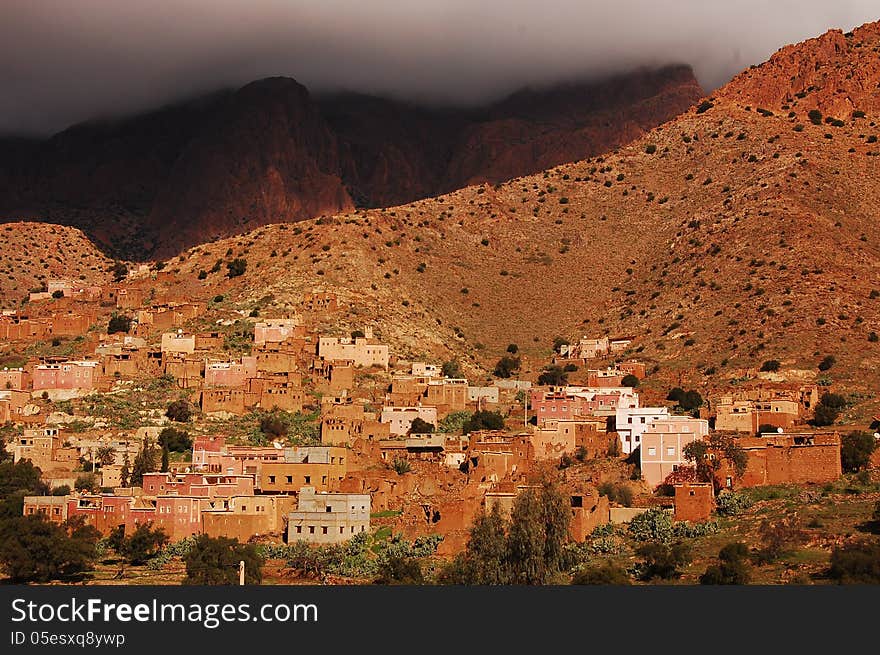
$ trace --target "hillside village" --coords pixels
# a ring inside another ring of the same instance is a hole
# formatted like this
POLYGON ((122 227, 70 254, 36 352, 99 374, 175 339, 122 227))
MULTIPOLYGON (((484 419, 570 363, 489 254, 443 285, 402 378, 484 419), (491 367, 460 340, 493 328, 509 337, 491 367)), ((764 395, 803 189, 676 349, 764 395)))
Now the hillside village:
MULTIPOLYGON (((523 357, 512 343, 489 375, 466 377, 457 361, 416 361, 402 358, 368 326, 348 332, 333 323, 342 311, 336 294, 322 289, 305 294, 295 312, 273 318, 242 311, 238 319, 207 321, 217 300, 183 298, 162 293, 162 272, 141 266, 109 285, 81 287, 63 279, 50 279, 45 290, 31 292, 24 310, 5 311, 0 318, 6 364, 0 372, 0 416, 6 449, 15 463, 28 460, 38 468, 47 493, 23 497, 23 515, 41 514, 58 525, 78 516, 106 537, 121 527, 128 534, 143 524, 162 529, 172 543, 201 534, 234 538, 242 542, 334 544, 383 529, 410 539, 440 536, 436 556, 449 558, 464 550, 473 521, 496 507, 509 514, 516 497, 551 473, 570 499, 570 539, 587 542, 597 530, 624 524, 650 509, 668 511, 674 521, 698 525, 714 520, 717 497, 753 487, 834 484, 842 477, 842 428, 832 425, 841 408, 838 395, 822 381, 786 380, 775 361, 704 398, 696 390, 663 389, 651 383, 656 371, 635 356, 641 336, 558 338, 547 361, 530 363, 536 374, 520 375, 523 357), (703 443, 709 467, 692 456, 693 442, 703 443), (70 354, 49 354, 63 342, 70 354), (745 461, 727 457, 734 445, 745 461)), ((226 275, 236 277, 239 264, 231 260, 226 275)), ((875 450, 870 465, 880 466, 880 450, 875 450)), ((877 428, 862 424, 845 430, 877 428)))
MULTIPOLYGON (((74 229, 20 222, 0 230, 0 418, 5 466, 26 468, 40 483, 9 489, 2 511, 96 529, 106 542, 150 524, 169 540, 153 565, 176 583, 182 549, 200 534, 258 545, 276 561, 273 583, 315 570, 289 564, 308 553, 371 553, 405 547, 425 558, 428 578, 470 552, 471 537, 499 517, 513 522, 519 501, 552 486, 564 498, 570 582, 586 567, 623 566, 625 579, 644 579, 643 542, 683 540, 697 553, 692 564, 675 563, 668 578, 693 583, 712 566, 724 568, 720 551, 730 542, 743 542, 761 562, 752 579, 768 583, 825 581, 835 553, 880 526, 880 398, 876 393, 880 359, 880 246, 876 241, 880 67, 880 23, 845 34, 837 31, 783 50, 677 117, 621 149, 497 184, 478 184, 414 203, 271 225, 190 248, 167 260, 146 263, 111 260, 74 229), (792 60, 804 63, 796 77, 787 75, 792 60)), ((94 574, 97 583, 156 580, 133 568, 94 574)), ((333 570, 324 582, 372 581, 333 570)))

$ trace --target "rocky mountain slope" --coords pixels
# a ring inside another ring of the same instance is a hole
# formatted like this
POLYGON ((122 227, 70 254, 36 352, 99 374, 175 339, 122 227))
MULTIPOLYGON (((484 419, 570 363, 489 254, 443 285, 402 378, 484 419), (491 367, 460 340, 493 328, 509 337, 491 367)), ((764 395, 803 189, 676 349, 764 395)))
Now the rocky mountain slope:
MULTIPOLYGON (((227 303, 277 316, 295 307, 301 294, 318 287, 339 292, 351 328, 370 323, 404 355, 446 357, 453 352, 490 367, 511 341, 527 354, 546 354, 554 336, 633 335, 632 354, 665 367, 680 367, 727 380, 739 369, 777 358, 785 368, 813 370, 826 354, 837 358, 829 375, 875 388, 880 360, 880 299, 880 151, 877 103, 879 76, 869 77, 845 92, 849 107, 816 121, 812 103, 795 104, 799 91, 771 91, 789 76, 776 63, 743 75, 700 105, 613 154, 563 165, 496 186, 483 184, 398 207, 357 211, 291 225, 270 225, 245 235, 192 249, 168 263, 180 290, 203 296, 221 291, 227 303), (246 275, 229 281, 222 270, 198 281, 198 273, 234 256, 248 259, 246 275)), ((858 68, 868 72, 880 57, 877 25, 868 25, 847 36, 836 33, 782 51, 795 62, 803 58, 820 74, 808 81, 816 98, 831 98, 852 62, 849 52, 872 53, 858 68), (848 49, 826 49, 823 44, 843 38, 848 49)))
POLYGON ((376 207, 404 203, 482 181, 496 182, 610 150, 689 108, 703 93, 689 68, 680 66, 654 71, 641 71, 601 82, 522 91, 485 109, 427 109, 392 100, 349 94, 317 98, 289 78, 272 78, 128 119, 77 125, 43 142, 14 139, 0 140, 0 221, 28 219, 79 226, 110 254, 129 257, 167 256, 184 247, 243 232, 263 224, 312 218, 360 207, 376 207))

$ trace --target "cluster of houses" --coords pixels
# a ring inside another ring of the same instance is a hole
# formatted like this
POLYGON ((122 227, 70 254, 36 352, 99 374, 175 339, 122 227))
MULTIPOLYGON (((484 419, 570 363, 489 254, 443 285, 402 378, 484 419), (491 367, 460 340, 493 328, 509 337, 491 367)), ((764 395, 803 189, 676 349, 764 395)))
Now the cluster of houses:
MULTIPOLYGON (((673 488, 675 519, 696 521, 710 516, 716 489, 769 484, 826 482, 841 476, 839 434, 807 432, 803 427, 820 400, 816 385, 761 382, 718 393, 699 416, 676 415, 668 405, 644 406, 637 387, 624 384, 628 377, 646 378, 645 362, 623 359, 633 338, 586 338, 560 347, 556 361, 582 366, 583 385, 538 386, 527 380, 503 379, 481 384, 445 376, 439 364, 395 358, 368 326, 344 336, 321 335, 303 316, 316 313, 326 317, 339 308, 335 294, 317 291, 304 297, 301 314, 252 320, 252 340, 247 353, 230 359, 224 333, 190 329, 207 310, 205 303, 163 298, 148 288, 133 285, 86 291, 70 285, 55 285, 47 292, 53 303, 77 302, 76 309, 50 309, 34 318, 16 311, 0 315, 0 333, 25 344, 64 333, 93 346, 91 357, 39 359, 0 372, 0 420, 25 426, 7 446, 16 460, 31 459, 52 487, 74 486, 78 466, 100 454, 100 491, 25 498, 24 513, 42 513, 57 522, 79 515, 105 533, 150 521, 175 539, 203 533, 247 540, 256 536, 321 543, 341 542, 371 529, 371 512, 395 511, 395 526, 409 536, 435 532, 445 536, 440 552, 452 553, 464 546, 469 526, 478 514, 496 505, 508 512, 518 494, 533 485, 535 474, 542 466, 606 458, 636 459, 646 489, 673 488), (208 417, 240 416, 257 409, 297 412, 318 405, 320 445, 288 446, 281 439, 267 446, 241 445, 221 436, 195 436, 191 460, 171 463, 167 471, 146 473, 140 486, 124 486, 123 468, 134 459, 144 439, 155 439, 161 427, 146 426, 134 431, 74 434, 47 423, 37 401, 108 392, 121 380, 163 376, 173 380, 208 417), (687 445, 719 433, 734 437, 749 457, 744 475, 722 463, 713 482, 695 479, 687 445), (479 411, 496 411, 508 418, 505 430, 443 431, 451 414, 470 415, 479 411), (101 312, 80 307, 88 302, 133 314, 129 330, 109 335, 93 328, 101 312), (378 396, 361 388, 366 377, 387 382, 378 396), (590 367, 595 360, 618 359, 613 365, 590 367)), ((591 482, 570 481, 571 536, 582 540, 599 524, 627 521, 644 508, 616 507, 591 482)))

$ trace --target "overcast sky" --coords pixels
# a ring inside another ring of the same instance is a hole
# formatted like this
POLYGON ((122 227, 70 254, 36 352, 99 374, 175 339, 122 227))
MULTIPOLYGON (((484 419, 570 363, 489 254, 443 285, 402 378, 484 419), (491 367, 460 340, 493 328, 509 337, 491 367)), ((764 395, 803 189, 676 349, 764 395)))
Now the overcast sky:
POLYGON ((172 100, 273 75, 292 76, 313 90, 345 88, 431 102, 473 103, 500 96, 520 86, 621 72, 641 66, 689 63, 706 90, 718 87, 743 68, 766 59, 780 47, 838 27, 845 30, 880 17, 878 0, 726 0, 605 0, 332 0, 0 0, 0 132, 51 132, 91 117, 127 113, 157 106, 172 100))

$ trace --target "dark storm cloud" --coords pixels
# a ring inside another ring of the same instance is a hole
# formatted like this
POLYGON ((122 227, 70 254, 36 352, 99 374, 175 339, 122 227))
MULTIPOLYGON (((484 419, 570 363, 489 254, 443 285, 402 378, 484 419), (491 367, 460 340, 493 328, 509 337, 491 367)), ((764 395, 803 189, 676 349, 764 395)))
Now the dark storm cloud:
POLYGON ((473 103, 496 97, 522 85, 621 72, 641 66, 689 63, 706 89, 715 88, 748 65, 761 62, 782 45, 815 36, 832 27, 847 29, 880 17, 876 0, 730 0, 722 5, 711 0, 615 0, 551 0, 544 2, 505 0, 4 0, 0 21, 0 132, 48 132, 91 117, 133 112, 184 97, 272 75, 292 76, 313 90, 350 89, 440 103, 473 103))

